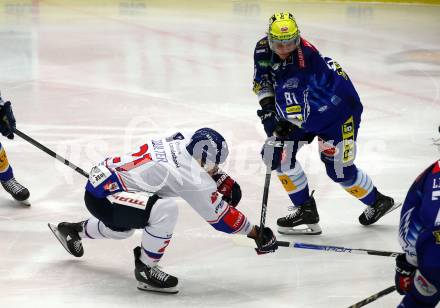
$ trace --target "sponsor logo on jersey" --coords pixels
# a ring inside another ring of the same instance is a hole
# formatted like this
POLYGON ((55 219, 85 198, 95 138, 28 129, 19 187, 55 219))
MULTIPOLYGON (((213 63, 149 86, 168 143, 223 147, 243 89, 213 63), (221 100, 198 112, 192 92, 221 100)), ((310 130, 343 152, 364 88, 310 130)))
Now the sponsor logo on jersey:
POLYGON ((440 245, 440 230, 436 230, 438 231, 434 231, 433 234, 435 238, 436 242, 436 244, 440 245))
POLYGON ((437 290, 435 286, 433 285, 417 270, 414 279, 414 284, 416 288, 419 292, 421 294, 424 296, 432 296, 436 294, 437 290))
POLYGON ((219 202, 219 203, 215 208, 215 213, 218 214, 221 209, 222 209, 224 205, 224 201, 223 200, 219 202))
POLYGON ((171 153, 172 159, 177 169, 178 168, 180 167, 180 166, 178 162, 176 152, 174 148, 174 146, 171 142, 169 145, 171 153))
POLYGON ((326 105, 323 106, 318 109, 318 112, 322 113, 323 112, 327 110, 328 108, 328 106, 326 105))
POLYGON ((300 110, 302 110, 300 105, 295 105, 293 106, 287 107, 286 109, 286 113, 298 113, 302 111, 300 110))
POLYGON ((346 163, 353 160, 355 155, 354 133, 354 123, 353 118, 351 115, 350 117, 342 126, 343 148, 343 163, 346 163))
POLYGON ((126 205, 134 206, 134 207, 138 206, 145 207, 146 205, 146 203, 142 200, 128 197, 124 197, 120 195, 115 194, 112 197, 120 202, 125 204, 126 205))
MULTIPOLYGON (((218 197, 218 192, 216 191, 212 193, 211 198, 211 203, 213 204, 217 201, 218 197)), ((217 212, 217 209, 216 210, 217 212)))
POLYGON ((0 148, 0 172, 6 171, 9 167, 9 163, 7 158, 5 150, 2 148, 0 148))
POLYGON ((107 179, 111 174, 111 173, 106 167, 102 165, 98 165, 98 166, 93 167, 91 171, 89 176, 89 180, 93 187, 97 187, 107 179))
POLYGON ((338 75, 342 77, 346 80, 348 80, 348 76, 339 64, 339 63, 328 57, 324 57, 325 62, 326 60, 327 65, 331 70, 335 71, 338 75))
POLYGON ((275 71, 279 69, 280 65, 279 63, 276 63, 272 65, 272 69, 275 71))
POLYGON ((298 57, 298 63, 300 68, 303 69, 307 66, 305 64, 305 59, 302 48, 300 47, 298 47, 298 53, 297 51, 298 57))
POLYGON ((261 60, 257 62, 260 67, 265 68, 270 66, 271 64, 272 63, 268 60, 261 60))

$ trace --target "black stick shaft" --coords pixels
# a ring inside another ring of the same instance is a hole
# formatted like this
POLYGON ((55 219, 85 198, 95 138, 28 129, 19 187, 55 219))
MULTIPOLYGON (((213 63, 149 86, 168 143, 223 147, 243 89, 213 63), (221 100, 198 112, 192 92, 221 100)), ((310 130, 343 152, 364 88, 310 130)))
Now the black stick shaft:
POLYGON ((348 307, 351 308, 357 308, 362 307, 378 299, 379 298, 391 293, 396 290, 396 287, 393 285, 361 301, 351 306, 348 307))
POLYGON ((19 130, 15 128, 14 133, 19 136, 23 139, 35 146, 41 150, 59 161, 64 164, 68 166, 82 175, 87 178, 89 177, 88 173, 83 170, 66 159, 60 156, 45 146, 35 140, 19 130))
POLYGON ((268 199, 269 189, 271 177, 271 171, 269 166, 266 170, 265 180, 263 196, 262 200, 262 204, 260 222, 260 228, 259 232, 260 238, 262 238, 263 230, 264 229, 266 216, 268 199))

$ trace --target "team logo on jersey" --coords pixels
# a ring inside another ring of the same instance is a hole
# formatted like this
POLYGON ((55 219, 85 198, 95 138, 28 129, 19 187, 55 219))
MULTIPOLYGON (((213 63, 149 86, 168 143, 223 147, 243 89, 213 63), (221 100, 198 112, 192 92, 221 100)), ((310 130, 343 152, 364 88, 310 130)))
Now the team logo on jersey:
POLYGON ((289 79, 284 83, 282 88, 285 89, 292 89, 297 88, 299 83, 299 79, 294 77, 289 79))

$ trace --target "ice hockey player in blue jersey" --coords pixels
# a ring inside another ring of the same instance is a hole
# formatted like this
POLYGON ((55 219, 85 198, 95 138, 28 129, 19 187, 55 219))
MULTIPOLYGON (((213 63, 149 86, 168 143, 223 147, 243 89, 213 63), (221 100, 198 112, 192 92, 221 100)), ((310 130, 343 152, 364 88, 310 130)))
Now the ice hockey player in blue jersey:
MULTIPOLYGON (((26 188, 18 182, 16 180, 14 176, 13 170, 9 163, 5 150, 0 142, 0 180, 1 184, 6 191, 16 200, 26 205, 31 205, 28 201, 30 194, 27 188, 26 188)), ((10 101, 3 101, 0 94, 0 130, 1 134, 9 139, 14 139, 14 129, 16 125, 16 121, 12 109, 10 101)))
POLYGON ((288 234, 320 234, 319 217, 313 195, 309 193, 309 188, 306 176, 301 166, 296 160, 296 154, 302 145, 309 143, 317 136, 320 150, 320 157, 325 166, 327 174, 332 180, 340 184, 348 193, 357 198, 367 206, 364 212, 360 215, 359 220, 362 225, 371 225, 393 208, 395 200, 380 193, 373 184, 371 178, 354 164, 356 153, 356 142, 363 108, 358 95, 347 74, 337 62, 320 54, 316 48, 302 37, 292 14, 288 12, 274 14, 270 19, 267 36, 258 41, 254 54, 254 71, 253 90, 257 95, 261 109, 257 111, 268 137, 276 136, 278 140, 284 141, 284 148, 276 148, 273 157, 272 171, 276 169, 280 180, 295 207, 294 212, 277 220, 278 232, 288 234), (307 225, 306 228, 298 229, 302 225, 307 225))
POLYGON ((93 217, 81 222, 73 223, 62 222, 56 226, 49 224, 50 228, 67 251, 78 258, 84 253, 81 239, 125 239, 132 235, 136 229, 143 229, 141 247, 134 248, 135 262, 135 277, 138 281, 138 288, 142 290, 171 293, 177 293, 178 279, 156 267, 171 241, 178 214, 177 205, 173 198, 178 197, 183 199, 205 220, 214 228, 219 231, 232 234, 243 234, 254 239, 257 245, 257 253, 261 254, 273 252, 277 249, 276 239, 271 230, 265 226, 260 235, 259 226, 254 226, 243 213, 236 208, 241 199, 240 186, 228 175, 218 168, 228 157, 228 149, 225 139, 216 131, 209 128, 204 128, 191 132, 179 132, 166 138, 159 137, 148 140, 134 153, 108 158, 91 170, 86 189, 84 201, 93 217))
POLYGON ((398 308, 434 308, 440 302, 440 159, 420 174, 410 188, 402 207, 400 220, 399 237, 400 243, 404 253, 396 257, 396 268, 395 283, 398 292, 404 296, 398 308))

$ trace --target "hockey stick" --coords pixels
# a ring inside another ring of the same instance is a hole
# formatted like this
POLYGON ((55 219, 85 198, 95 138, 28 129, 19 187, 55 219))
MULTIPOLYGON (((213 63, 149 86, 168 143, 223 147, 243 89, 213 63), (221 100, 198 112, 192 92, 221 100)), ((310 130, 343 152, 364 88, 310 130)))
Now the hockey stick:
MULTIPOLYGON (((400 253, 398 252, 382 251, 366 249, 358 249, 335 246, 324 245, 305 243, 297 242, 277 241, 278 247, 287 247, 299 249, 319 250, 324 251, 336 252, 356 254, 369 255, 389 257, 397 257, 400 253)), ((241 246, 252 246, 254 245, 252 241, 245 237, 235 236, 237 237, 233 237, 233 241, 237 244, 241 246)))
POLYGON ((49 155, 53 157, 62 163, 68 166, 82 175, 87 178, 89 177, 88 173, 83 170, 66 159, 60 156, 51 150, 35 140, 27 135, 16 128, 14 128, 14 133, 38 148, 49 155))
POLYGON ((303 249, 319 250, 328 251, 356 254, 373 255, 377 256, 396 257, 402 253, 396 252, 382 251, 366 249, 359 249, 342 247, 338 246, 320 245, 307 243, 293 242, 281 241, 277 241, 278 245, 282 247, 289 247, 303 249))
POLYGON ((266 167, 265 179, 263 195, 262 202, 261 214, 260 219, 260 226, 259 235, 262 239, 263 232, 264 226, 265 228, 265 223, 267 208, 269 189, 271 177, 271 168, 273 159, 273 155, 276 147, 283 147, 285 144, 281 141, 276 141, 275 137, 271 137, 266 140, 264 148, 267 149, 273 149, 268 155, 267 151, 263 156, 263 160, 265 161, 266 167), (268 162, 268 158, 270 159, 268 162))
POLYGON ((378 299, 379 298, 391 293, 396 290, 396 287, 393 285, 361 301, 355 304, 348 307, 349 308, 357 308, 362 307, 378 299))
POLYGON ((264 187, 262 202, 261 214, 260 221, 260 227, 259 234, 260 238, 262 238, 264 226, 265 226, 265 222, 267 209, 267 205, 271 176, 271 172, 270 167, 267 167, 266 170, 265 180, 264 187))

